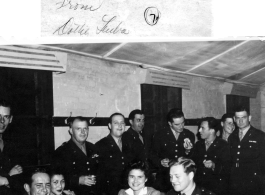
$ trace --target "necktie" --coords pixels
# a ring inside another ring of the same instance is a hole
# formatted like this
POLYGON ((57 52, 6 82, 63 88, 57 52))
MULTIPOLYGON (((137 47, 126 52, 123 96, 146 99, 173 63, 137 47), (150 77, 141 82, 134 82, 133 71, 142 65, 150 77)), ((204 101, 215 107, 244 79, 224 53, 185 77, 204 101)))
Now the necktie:
POLYGON ((122 152, 122 140, 120 139, 118 139, 118 146, 122 152))
POLYGON ((239 136, 240 142, 243 138, 243 131, 241 130, 239 130, 239 136))
POLYGON ((4 142, 2 138, 2 135, 0 135, 0 148, 2 153, 4 146, 4 142))
POLYGON ((87 155, 85 145, 82 145, 81 148, 82 152, 86 155, 87 155))
POLYGON ((211 144, 211 142, 206 141, 205 143, 206 147, 206 151, 207 151, 211 144))
POLYGON ((178 132, 174 131, 173 130, 174 137, 175 135, 176 140, 178 140, 179 134, 178 132))
POLYGON ((144 143, 142 135, 139 133, 139 138, 142 142, 143 143, 144 143))

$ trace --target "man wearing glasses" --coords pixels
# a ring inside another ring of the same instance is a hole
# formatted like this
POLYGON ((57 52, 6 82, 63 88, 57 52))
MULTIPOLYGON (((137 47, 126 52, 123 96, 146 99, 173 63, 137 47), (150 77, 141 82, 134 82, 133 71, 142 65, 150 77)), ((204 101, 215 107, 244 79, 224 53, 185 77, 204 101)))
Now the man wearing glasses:
POLYGON ((167 192, 171 187, 171 185, 168 176, 168 169, 170 160, 175 160, 181 157, 187 156, 191 153, 195 140, 195 135, 190 131, 184 128, 185 120, 183 112, 180 109, 174 108, 169 111, 167 115, 167 121, 169 126, 165 129, 159 131, 154 135, 153 143, 150 154, 150 159, 153 164, 158 170, 155 183, 155 188, 163 192, 167 192))
POLYGON ((7 129, 10 123, 12 122, 11 107, 10 103, 5 100, 1 99, 0 100, 0 194, 12 194, 12 190, 13 186, 17 183, 15 178, 11 176, 17 175, 22 173, 22 167, 15 162, 14 161, 16 152, 16 148, 14 144, 12 143, 7 142, 3 140, 3 134, 7 129))

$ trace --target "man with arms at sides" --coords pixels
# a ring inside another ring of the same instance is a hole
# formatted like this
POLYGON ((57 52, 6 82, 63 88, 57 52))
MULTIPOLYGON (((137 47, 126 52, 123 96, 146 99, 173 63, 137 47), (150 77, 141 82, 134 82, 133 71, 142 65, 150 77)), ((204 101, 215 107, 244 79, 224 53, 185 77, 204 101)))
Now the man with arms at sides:
POLYGON ((11 113, 11 104, 7 101, 3 99, 0 99, 0 194, 10 194, 15 193, 14 188, 19 189, 18 185, 18 181, 15 176, 16 175, 21 174, 23 171, 21 166, 17 164, 14 159, 16 159, 17 149, 14 143, 8 142, 3 140, 3 135, 8 129, 9 124, 12 122, 13 117, 11 113))
POLYGON ((54 169, 61 170, 65 178, 66 183, 67 187, 74 191, 77 195, 81 195, 85 194, 90 195, 97 195, 97 189, 96 185, 97 181, 98 161, 98 154, 93 143, 86 141, 89 133, 89 128, 88 121, 83 117, 80 116, 71 118, 69 132, 72 138, 67 142, 63 143, 60 147, 58 147, 54 153, 52 165, 54 169))
POLYGON ((232 164, 230 178, 230 191, 232 195, 244 195, 248 194, 255 195, 265 194, 265 133, 255 128, 250 124, 251 116, 248 109, 244 107, 238 107, 235 111, 234 119, 238 128, 229 136, 228 142, 230 146, 231 156, 231 162, 232 164))
POLYGON ((194 162, 190 159, 183 157, 181 157, 177 160, 173 160, 175 161, 170 162, 170 174, 169 172, 170 178, 170 182, 172 183, 173 189, 172 189, 166 194, 169 195, 216 195, 210 191, 198 186, 194 181, 194 177, 196 173, 196 166, 194 162))
POLYGON ((110 132, 110 134, 97 142, 96 146, 99 152, 99 161, 100 173, 99 184, 102 194, 114 195, 118 194, 120 189, 124 188, 124 184, 123 181, 125 176, 124 171, 129 162, 131 162, 135 157, 132 149, 130 144, 123 139, 123 134, 125 130, 125 120, 124 116, 120 113, 115 113, 110 116, 108 125, 110 132))
POLYGON ((228 138, 233 131, 234 131, 235 127, 234 118, 233 119, 234 115, 231 113, 227 113, 223 115, 221 119, 221 123, 222 129, 220 136, 223 139, 227 141, 228 141, 228 138))
POLYGON ((35 171, 29 174, 27 174, 26 183, 24 184, 24 188, 28 195, 50 195, 50 186, 51 186, 50 182, 50 178, 48 174, 45 169, 36 169, 35 171))
POLYGON ((131 144, 134 151, 137 159, 143 161, 147 161, 147 152, 145 146, 145 142, 142 133, 142 131, 144 127, 144 122, 145 118, 144 114, 141 110, 135 109, 137 110, 133 110, 129 115, 129 121, 131 125, 131 126, 127 131, 126 130, 122 136, 125 141, 131 144))
POLYGON ((167 115, 167 120, 169 127, 168 127, 157 132, 154 137, 152 146, 149 157, 151 162, 158 170, 156 177, 155 185, 154 187, 158 190, 165 192, 169 190, 171 186, 168 175, 169 166, 168 164, 170 160, 176 159, 180 157, 187 156, 191 153, 195 140, 195 135, 190 131, 184 128, 185 120, 183 112, 180 109, 174 108, 169 111, 167 115))
POLYGON ((195 178, 196 183, 200 186, 204 187, 212 191, 217 194, 228 194, 228 180, 230 168, 230 160, 229 147, 228 143, 224 140, 216 136, 216 134, 219 123, 215 118, 211 117, 206 117, 201 120, 199 132, 201 136, 202 140, 196 142, 191 158, 193 159, 197 166, 197 172, 195 178))

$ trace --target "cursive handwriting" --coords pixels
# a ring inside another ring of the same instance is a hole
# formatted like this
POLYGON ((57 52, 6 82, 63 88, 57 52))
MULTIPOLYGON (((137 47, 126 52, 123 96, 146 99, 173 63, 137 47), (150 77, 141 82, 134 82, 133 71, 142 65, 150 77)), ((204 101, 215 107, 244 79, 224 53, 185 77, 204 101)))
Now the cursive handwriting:
POLYGON ((83 24, 81 25, 74 22, 74 18, 72 16, 68 21, 61 26, 55 30, 53 34, 59 33, 57 34, 59 35, 63 35, 67 34, 68 35, 73 33, 74 34, 76 33, 82 35, 89 35, 89 28, 85 25, 87 24, 83 24))
POLYGON ((103 0, 100 5, 96 6, 96 7, 92 5, 88 5, 77 3, 72 3, 72 1, 70 0, 64 0, 61 2, 56 3, 57 6, 57 4, 61 5, 56 9, 62 9, 60 8, 69 7, 67 8, 75 10, 79 9, 84 10, 95 11, 97 10, 102 6, 103 2, 103 0))
POLYGON ((120 27, 123 22, 121 22, 117 25, 114 27, 113 27, 113 23, 116 19, 118 17, 114 16, 108 20, 104 18, 108 16, 106 15, 105 14, 102 18, 102 21, 105 23, 103 27, 99 28, 97 25, 97 29, 96 32, 97 34, 104 33, 110 33, 115 34, 119 33, 124 34, 129 34, 129 31, 127 29, 123 28, 120 27), (109 26, 111 26, 112 24, 112 27, 109 26))

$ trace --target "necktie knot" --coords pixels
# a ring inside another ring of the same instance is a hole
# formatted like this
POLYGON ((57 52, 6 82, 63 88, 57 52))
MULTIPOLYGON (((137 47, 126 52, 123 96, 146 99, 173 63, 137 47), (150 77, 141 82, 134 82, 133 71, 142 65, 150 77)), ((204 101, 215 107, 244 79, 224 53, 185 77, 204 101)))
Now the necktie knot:
POLYGON ((210 146, 212 142, 208 141, 205 141, 206 149, 207 151, 210 146))

